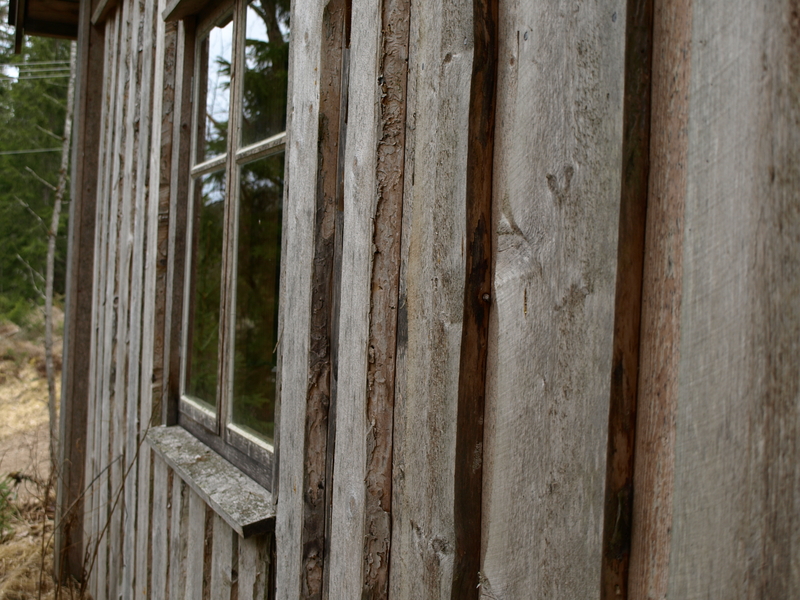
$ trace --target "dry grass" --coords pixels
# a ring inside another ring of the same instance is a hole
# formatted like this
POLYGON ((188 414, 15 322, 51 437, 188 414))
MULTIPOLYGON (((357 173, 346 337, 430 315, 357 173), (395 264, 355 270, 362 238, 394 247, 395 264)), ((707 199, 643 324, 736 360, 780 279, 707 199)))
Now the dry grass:
MULTIPOLYGON (((51 492, 46 502, 44 497, 32 497, 24 502, 11 501, 15 513, 11 520, 10 529, 5 531, 0 546, 0 600, 19 600, 36 599, 47 600, 64 599, 79 599, 77 589, 56 586, 53 576, 53 516, 54 498, 51 492)), ((44 490, 41 486, 37 486, 43 495, 44 490)))
MULTIPOLYGON (((6 480, 12 492, 6 504, 0 498, 0 512, 7 503, 10 515, 7 527, 0 531, 0 600, 32 599, 55 600, 78 599, 80 594, 75 590, 56 586, 53 576, 53 523, 55 501, 52 487, 46 484, 49 476, 48 443, 49 437, 46 376, 44 366, 44 352, 41 340, 32 339, 13 324, 0 323, 0 480, 6 480)), ((60 369, 60 356, 55 362, 60 369)))

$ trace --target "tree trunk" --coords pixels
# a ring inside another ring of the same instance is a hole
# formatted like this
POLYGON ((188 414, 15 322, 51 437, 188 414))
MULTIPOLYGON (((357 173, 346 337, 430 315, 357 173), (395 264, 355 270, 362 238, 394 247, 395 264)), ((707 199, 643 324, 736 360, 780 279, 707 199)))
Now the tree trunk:
POLYGON ((58 440, 58 422, 56 405, 55 374, 53 355, 53 290, 55 249, 61 210, 61 204, 66 187, 69 162, 70 144, 72 124, 76 67, 76 44, 72 41, 70 52, 70 72, 62 150, 62 156, 55 196, 51 225, 49 232, 46 272, 45 293, 45 355, 49 397, 48 403, 50 426, 50 449, 51 471, 53 475, 57 474, 58 440))

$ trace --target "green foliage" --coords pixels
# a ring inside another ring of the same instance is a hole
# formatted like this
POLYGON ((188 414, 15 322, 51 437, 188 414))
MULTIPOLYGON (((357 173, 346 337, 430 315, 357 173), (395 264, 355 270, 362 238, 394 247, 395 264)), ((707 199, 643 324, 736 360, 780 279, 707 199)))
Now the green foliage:
MULTIPOLYGON (((58 138, 63 134, 68 76, 69 42, 45 38, 27 37, 20 55, 13 55, 13 41, 7 28, 0 28, 0 241, 0 316, 22 326, 30 313, 41 302, 44 280, 48 233, 55 193, 38 178, 56 186, 60 166, 62 141, 58 138), (18 151, 54 148, 59 151, 24 153, 18 151)), ((66 229, 67 210, 61 216, 55 264, 55 292, 63 294, 65 281, 66 229)), ((5 22, 5 7, 1 7, 0 18, 5 22)))

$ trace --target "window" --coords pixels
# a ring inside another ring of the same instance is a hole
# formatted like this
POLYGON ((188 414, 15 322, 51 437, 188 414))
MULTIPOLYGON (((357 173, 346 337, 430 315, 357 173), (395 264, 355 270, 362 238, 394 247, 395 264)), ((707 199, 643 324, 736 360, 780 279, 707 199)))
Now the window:
POLYGON ((198 19, 193 50, 194 54, 193 99, 193 131, 187 231, 187 259, 179 423, 266 487, 271 487, 276 393, 276 352, 284 170, 289 28, 289 0, 238 0, 212 10, 198 19))

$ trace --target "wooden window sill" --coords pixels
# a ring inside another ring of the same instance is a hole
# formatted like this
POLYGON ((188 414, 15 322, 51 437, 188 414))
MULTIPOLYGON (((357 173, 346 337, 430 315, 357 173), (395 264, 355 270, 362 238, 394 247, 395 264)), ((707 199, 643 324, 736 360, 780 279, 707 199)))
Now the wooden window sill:
POLYGON ((147 434, 147 443, 173 470, 187 484, 242 537, 273 531, 275 523, 275 508, 271 493, 216 453, 180 426, 162 427, 151 428, 147 434))

